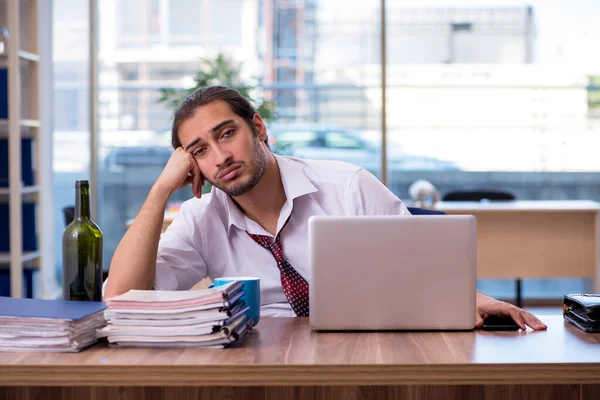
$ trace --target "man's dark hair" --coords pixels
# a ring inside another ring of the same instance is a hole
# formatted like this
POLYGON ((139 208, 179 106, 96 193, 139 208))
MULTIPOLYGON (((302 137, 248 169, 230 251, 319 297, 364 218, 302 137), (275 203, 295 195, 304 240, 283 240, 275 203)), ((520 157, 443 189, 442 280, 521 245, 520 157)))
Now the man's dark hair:
MULTIPOLYGON (((221 86, 210 86, 198 89, 188 96, 184 100, 176 111, 174 117, 171 134, 172 146, 176 149, 182 145, 179 139, 178 130, 179 126, 186 120, 192 117, 198 108, 214 101, 221 100, 225 102, 231 107, 232 111, 243 119, 256 136, 258 134, 253 119, 254 115, 256 111, 252 104, 235 90, 221 86)), ((267 140, 264 142, 268 145, 267 140)))

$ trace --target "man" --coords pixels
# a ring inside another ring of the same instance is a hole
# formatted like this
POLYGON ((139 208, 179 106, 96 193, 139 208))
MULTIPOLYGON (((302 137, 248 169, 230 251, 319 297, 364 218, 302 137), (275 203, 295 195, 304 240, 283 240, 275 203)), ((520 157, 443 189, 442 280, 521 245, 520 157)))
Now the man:
MULTIPOLYGON (((205 277, 238 276, 258 276, 261 281, 261 315, 307 315, 308 307, 308 218, 313 215, 409 215, 405 205, 370 173, 361 168, 338 161, 318 161, 276 156, 266 146, 267 130, 263 121, 250 104, 234 90, 216 86, 199 89, 185 100, 175 114, 172 131, 173 154, 151 190, 137 217, 122 239, 113 256, 104 296, 110 297, 135 289, 188 290, 205 277), (171 193, 190 184, 195 197, 185 202, 171 225, 161 237, 161 229, 165 207, 171 193), (206 179, 214 186, 211 193, 203 196, 201 190, 206 179)), ((512 305, 477 293, 478 328, 488 315, 510 315, 521 328, 546 329, 545 325, 531 314, 512 305)))

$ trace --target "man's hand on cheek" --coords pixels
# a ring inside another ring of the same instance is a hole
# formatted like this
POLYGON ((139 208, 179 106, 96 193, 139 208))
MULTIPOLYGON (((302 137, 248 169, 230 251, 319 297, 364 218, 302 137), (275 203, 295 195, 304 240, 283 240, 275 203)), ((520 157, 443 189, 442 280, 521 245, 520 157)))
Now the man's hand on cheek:
POLYGON ((155 185, 169 192, 169 195, 175 191, 183 188, 191 184, 193 194, 199 199, 202 194, 202 188, 205 180, 193 156, 180 147, 174 151, 165 167, 157 180, 155 185))

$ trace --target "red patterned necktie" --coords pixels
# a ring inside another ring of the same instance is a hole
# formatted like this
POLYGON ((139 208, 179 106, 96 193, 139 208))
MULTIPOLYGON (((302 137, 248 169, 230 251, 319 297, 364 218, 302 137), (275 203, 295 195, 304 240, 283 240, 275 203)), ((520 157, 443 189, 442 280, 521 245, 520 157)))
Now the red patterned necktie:
POLYGON ((246 232, 254 241, 263 247, 271 251, 276 261, 277 265, 280 270, 280 275, 282 287, 290 305, 298 317, 309 317, 309 286, 305 279, 283 258, 282 245, 279 234, 272 243, 269 236, 252 234, 246 232))

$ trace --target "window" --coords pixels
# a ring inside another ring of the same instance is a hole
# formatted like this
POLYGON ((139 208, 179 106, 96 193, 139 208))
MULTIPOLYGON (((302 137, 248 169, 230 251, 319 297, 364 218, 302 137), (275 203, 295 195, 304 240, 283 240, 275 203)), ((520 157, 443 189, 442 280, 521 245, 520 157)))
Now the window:
POLYGON ((156 44, 160 42, 160 30, 161 30, 159 17, 159 0, 132 0, 127 3, 127 6, 108 0, 99 0, 99 11, 105 21, 110 24, 115 31, 113 35, 116 39, 116 46, 123 48, 133 48, 145 45, 156 44))
MULTIPOLYGON (((409 198, 407 189, 417 178, 431 181, 442 194, 457 190, 497 189, 511 192, 519 200, 600 199, 586 179, 600 179, 600 160, 593 151, 598 146, 599 128, 591 114, 588 103, 589 73, 600 69, 599 58, 589 50, 600 37, 600 30, 595 21, 600 14, 600 5, 588 0, 566 10, 553 1, 510 2, 506 7, 485 1, 475 3, 457 0, 424 6, 416 2, 389 2, 387 50, 388 58, 388 154, 402 151, 408 155, 454 163, 457 168, 444 170, 422 169, 419 174, 407 174, 404 164, 388 162, 388 187, 401 198, 409 198)), ((536 280, 523 281, 523 297, 561 298, 564 293, 584 291, 587 281, 574 279, 536 280)), ((496 296, 514 298, 515 282, 511 280, 480 281, 480 289, 496 296)))
POLYGON ((190 44, 201 42, 203 38, 202 35, 209 32, 209 27, 206 26, 207 22, 206 13, 201 0, 194 1, 170 0, 168 10, 169 32, 169 45, 190 44))
MULTIPOLYGON (((442 194, 458 188, 501 188, 513 192, 519 200, 585 199, 600 200, 594 183, 600 181, 600 162, 596 149, 600 147, 600 52, 594 51, 600 38, 600 2, 585 0, 565 9, 557 0, 512 1, 502 7, 491 1, 407 1, 386 3, 387 187, 401 198, 409 200, 408 187, 417 179, 431 180, 442 194)), ((275 146, 288 143, 299 157, 332 158, 358 164, 382 177, 380 154, 382 102, 380 2, 352 2, 337 0, 264 1, 260 0, 130 0, 126 8, 120 0, 99 0, 100 113, 102 184, 100 225, 105 233, 105 268, 109 265, 113 251, 125 230, 125 222, 135 216, 170 151, 170 133, 173 109, 158 101, 161 87, 188 88, 197 72, 206 67, 201 60, 223 52, 236 67, 242 79, 255 85, 275 107, 275 119, 267 122, 275 146)), ((73 0, 56 0, 54 29, 57 142, 69 149, 68 153, 85 153, 87 146, 87 8, 73 0), (80 132, 66 140, 66 132, 80 132)), ((580 291, 584 281, 557 280, 524 282, 525 296, 558 298, 564 291, 580 291)), ((55 161, 62 172, 57 177, 57 193, 65 194, 75 175, 84 172, 81 162, 55 161)), ((512 297, 514 282, 481 282, 492 295, 512 297)), ((173 201, 184 201, 191 193, 184 191, 175 193, 173 201)), ((68 202, 58 198, 57 205, 68 202)))
MULTIPOLYGON (((113 251, 126 229, 125 222, 135 217, 148 191, 171 154, 170 135, 173 110, 158 101, 161 87, 183 88, 193 84, 193 77, 205 67, 201 59, 213 59, 221 51, 238 68, 243 81, 259 84, 276 107, 277 122, 293 124, 295 128, 269 132, 283 152, 286 142, 298 156, 317 158, 331 157, 334 146, 340 151, 336 158, 357 163, 378 162, 372 154, 350 154, 349 147, 360 148, 360 141, 335 131, 328 145, 324 134, 317 127, 330 123, 345 129, 379 129, 379 112, 373 102, 379 95, 379 71, 369 67, 378 62, 379 32, 376 28, 379 16, 377 4, 353 5, 315 1, 267 2, 256 0, 164 0, 160 1, 136 0, 134 5, 125 7, 117 0, 99 0, 101 77, 99 99, 101 158, 100 162, 101 194, 99 223, 105 235, 105 267, 109 266, 113 251), (339 27, 345 44, 342 58, 332 56, 337 38, 332 37, 339 27), (297 128, 301 122, 307 129, 297 128)), ((189 190, 174 193, 172 201, 181 201, 190 197, 189 190)), ((376 173, 378 166, 370 165, 376 173)))

